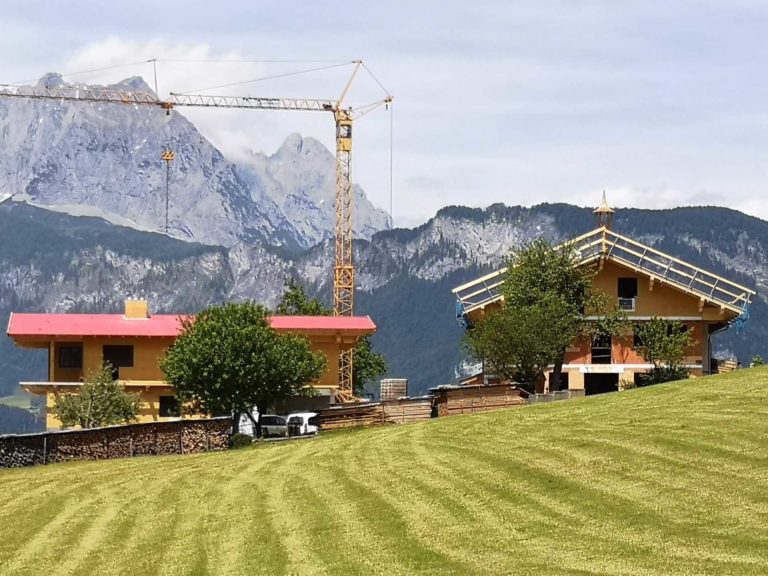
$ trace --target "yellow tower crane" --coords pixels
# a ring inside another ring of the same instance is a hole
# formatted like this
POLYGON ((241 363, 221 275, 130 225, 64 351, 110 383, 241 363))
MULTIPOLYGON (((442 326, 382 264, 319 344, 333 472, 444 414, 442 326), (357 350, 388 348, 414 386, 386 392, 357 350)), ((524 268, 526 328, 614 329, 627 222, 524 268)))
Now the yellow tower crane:
MULTIPOLYGON (((102 88, 86 88, 67 86, 46 87, 32 86, 0 86, 0 97, 159 106, 169 112, 176 107, 231 108, 288 111, 324 112, 333 114, 336 128, 336 194, 335 199, 336 215, 334 235, 335 243, 335 253, 333 283, 333 309, 336 316, 353 316, 354 304, 355 270, 352 247, 353 234, 351 176, 352 128, 354 120, 381 106, 388 107, 394 98, 389 94, 383 99, 354 109, 344 106, 344 100, 363 62, 358 60, 352 62, 353 70, 338 99, 265 98, 261 97, 197 95, 171 93, 164 101, 151 92, 118 91, 102 88)), ((353 349, 340 353, 339 364, 339 386, 336 397, 339 402, 354 401, 352 373, 353 365, 353 349)), ((161 157, 168 165, 173 153, 166 149, 161 157)))

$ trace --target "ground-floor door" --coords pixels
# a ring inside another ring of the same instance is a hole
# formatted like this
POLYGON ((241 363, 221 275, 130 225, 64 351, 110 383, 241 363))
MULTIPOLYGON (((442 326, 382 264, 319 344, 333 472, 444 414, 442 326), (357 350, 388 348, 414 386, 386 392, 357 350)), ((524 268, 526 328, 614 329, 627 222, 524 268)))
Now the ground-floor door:
POLYGON ((585 396, 618 391, 619 375, 618 373, 588 373, 584 375, 585 396))

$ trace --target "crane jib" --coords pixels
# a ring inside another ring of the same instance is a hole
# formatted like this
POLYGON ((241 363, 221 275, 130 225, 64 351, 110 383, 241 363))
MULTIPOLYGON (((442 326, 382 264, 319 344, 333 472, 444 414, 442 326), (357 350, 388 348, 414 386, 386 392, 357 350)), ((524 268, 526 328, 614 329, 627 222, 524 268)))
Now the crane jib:
MULTIPOLYGON (((336 129, 336 202, 334 288, 334 314, 338 316, 351 316, 354 312, 355 273, 352 250, 353 228, 352 224, 351 159, 353 120, 383 105, 388 108, 393 98, 388 94, 383 100, 362 106, 353 111, 351 107, 343 108, 342 104, 363 61, 354 61, 355 67, 338 100, 324 99, 272 98, 241 96, 220 96, 171 93, 168 99, 161 100, 152 92, 136 92, 79 86, 26 86, 0 85, 0 97, 160 106, 168 115, 175 106, 274 110, 285 111, 317 111, 334 113, 336 129)), ((341 352, 339 359, 339 387, 336 394, 338 402, 355 401, 352 379, 353 352, 351 348, 341 352)), ((160 157, 166 162, 166 232, 168 229, 168 181, 173 152, 167 148, 160 157)))

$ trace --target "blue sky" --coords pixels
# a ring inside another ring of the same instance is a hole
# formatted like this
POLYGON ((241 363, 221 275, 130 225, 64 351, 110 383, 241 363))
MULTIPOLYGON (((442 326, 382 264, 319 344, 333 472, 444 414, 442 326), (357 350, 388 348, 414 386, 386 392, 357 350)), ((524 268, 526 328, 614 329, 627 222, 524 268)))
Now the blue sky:
MULTIPOLYGON (((529 205, 545 201, 595 205, 603 188, 616 206, 661 207, 696 204, 725 205, 767 218, 766 182, 768 178, 768 81, 765 73, 768 62, 768 3, 748 0, 685 1, 627 1, 387 2, 365 3, 265 1, 253 2, 43 2, 6 0, 0 30, 0 82, 34 79, 47 71, 74 71, 153 58, 176 61, 158 63, 160 91, 188 91, 316 66, 312 64, 264 63, 214 64, 178 62, 209 59, 344 60, 362 58, 396 99, 392 121, 394 140, 393 206, 396 226, 414 225, 449 203, 483 207, 494 202, 529 205)), ((333 146, 331 118, 297 114, 197 110, 187 113, 207 137, 235 159, 247 149, 272 153, 291 131, 313 136, 333 146)), ((377 205, 389 209, 390 114, 379 109, 356 124, 353 175, 377 205)), ((229 89, 229 93, 275 96, 333 97, 339 92, 349 68, 337 69, 229 89)), ((70 78, 81 81, 108 82, 139 73, 150 79, 151 66, 143 65, 70 78)), ((362 74, 356 81, 350 104, 364 103, 382 96, 377 84, 362 74)))

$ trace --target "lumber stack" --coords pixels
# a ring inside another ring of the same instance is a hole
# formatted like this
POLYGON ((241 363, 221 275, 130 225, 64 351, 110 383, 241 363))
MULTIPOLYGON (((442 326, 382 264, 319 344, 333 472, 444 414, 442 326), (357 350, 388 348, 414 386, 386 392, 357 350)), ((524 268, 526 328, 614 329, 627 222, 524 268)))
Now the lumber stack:
POLYGON ((382 406, 384 421, 390 423, 401 424, 419 421, 428 419, 432 417, 433 402, 432 397, 426 396, 427 397, 405 398, 382 402, 382 406))
POLYGON ((495 385, 443 386, 429 390, 434 394, 438 417, 498 410, 514 406, 525 404, 527 393, 514 385, 506 384, 499 384, 495 385))
POLYGON ((727 359, 725 360, 717 360, 717 373, 721 373, 732 372, 738 368, 738 364, 737 360, 733 359, 727 359))
POLYGON ((382 405, 378 403, 362 403, 360 404, 350 404, 326 409, 318 412, 318 420, 320 428, 325 431, 351 427, 366 426, 383 423, 383 414, 382 405))

